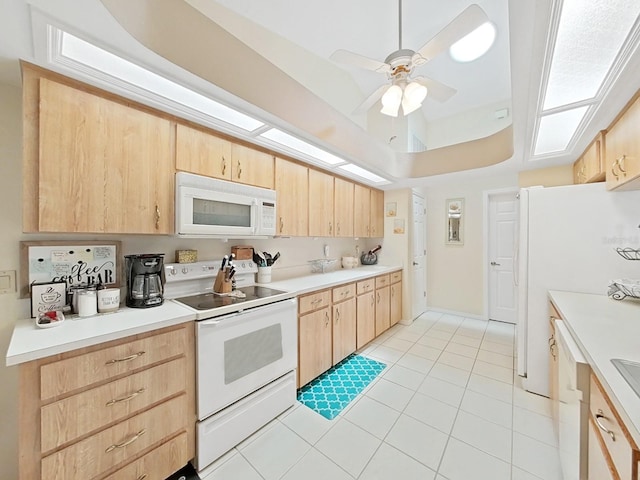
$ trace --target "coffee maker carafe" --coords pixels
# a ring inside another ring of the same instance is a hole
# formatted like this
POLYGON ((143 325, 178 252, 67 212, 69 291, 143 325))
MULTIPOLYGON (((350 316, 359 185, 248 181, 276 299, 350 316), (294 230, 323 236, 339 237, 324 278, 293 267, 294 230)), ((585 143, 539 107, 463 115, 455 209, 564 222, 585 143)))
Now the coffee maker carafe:
POLYGON ((127 284, 126 305, 130 307, 139 308, 144 308, 158 306, 163 303, 163 260, 164 254, 137 254, 137 255, 125 255, 126 265, 125 264, 127 284))

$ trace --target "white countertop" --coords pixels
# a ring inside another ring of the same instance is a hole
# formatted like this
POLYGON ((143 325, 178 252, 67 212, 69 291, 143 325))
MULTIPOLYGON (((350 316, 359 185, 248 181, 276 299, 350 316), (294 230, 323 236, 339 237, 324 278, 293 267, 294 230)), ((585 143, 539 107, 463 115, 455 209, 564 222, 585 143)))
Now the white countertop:
POLYGON ((549 296, 563 318, 567 327, 609 396, 636 443, 640 447, 640 399, 611 362, 612 357, 640 363, 640 303, 629 299, 618 301, 603 295, 598 295, 556 291, 550 291, 549 296))
POLYGON ((342 284, 360 280, 401 270, 402 266, 394 266, 374 265, 372 266, 362 266, 352 269, 341 269, 331 272, 314 274, 302 277, 298 277, 285 280, 262 284, 259 284, 270 288, 292 292, 299 295, 322 289, 331 287, 342 284))
POLYGON ((10 366, 81 348, 194 320, 195 316, 190 310, 174 302, 166 301, 161 306, 143 309, 137 309, 125 307, 113 313, 84 317, 73 315, 68 316, 61 325, 50 328, 40 328, 35 325, 35 319, 23 319, 17 320, 6 356, 6 365, 10 366))
MULTIPOLYGON (((197 311, 173 301, 166 300, 162 306, 143 309, 121 308, 118 312, 87 317, 68 316, 62 325, 50 328, 38 328, 34 319, 22 319, 17 321, 6 356, 6 365, 11 366, 57 354, 106 342, 194 320, 197 318, 197 311)), ((315 274, 259 285, 288 292, 277 297, 282 299, 341 284, 364 279, 400 270, 401 266, 389 266, 375 265, 348 269, 342 269, 322 274, 315 274)))

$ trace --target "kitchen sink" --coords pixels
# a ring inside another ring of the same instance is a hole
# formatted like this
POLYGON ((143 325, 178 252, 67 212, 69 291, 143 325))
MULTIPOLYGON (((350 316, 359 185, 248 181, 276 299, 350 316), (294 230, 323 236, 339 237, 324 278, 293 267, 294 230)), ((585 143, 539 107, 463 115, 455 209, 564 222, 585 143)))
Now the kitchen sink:
POLYGON ((633 362, 621 359, 611 359, 611 361, 627 382, 638 396, 640 397, 640 363, 636 362, 633 362))

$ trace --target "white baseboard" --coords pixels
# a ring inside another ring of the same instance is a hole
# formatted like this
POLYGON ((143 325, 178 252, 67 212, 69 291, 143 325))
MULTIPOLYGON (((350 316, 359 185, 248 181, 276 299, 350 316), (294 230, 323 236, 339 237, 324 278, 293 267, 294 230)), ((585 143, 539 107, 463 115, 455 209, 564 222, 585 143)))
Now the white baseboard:
POLYGON ((489 320, 483 315, 473 314, 466 312, 462 312, 438 308, 428 307, 426 312, 432 311, 445 314, 449 314, 478 320, 489 320))

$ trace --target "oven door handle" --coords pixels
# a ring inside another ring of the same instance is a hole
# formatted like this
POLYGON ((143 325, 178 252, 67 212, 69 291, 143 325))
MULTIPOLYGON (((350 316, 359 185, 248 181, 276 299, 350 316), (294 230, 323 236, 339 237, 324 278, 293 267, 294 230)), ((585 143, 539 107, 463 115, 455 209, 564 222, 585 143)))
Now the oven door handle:
POLYGON ((238 311, 240 312, 235 312, 231 314, 225 315, 221 317, 216 318, 197 322, 199 326, 215 326, 223 322, 230 320, 235 317, 243 315, 244 311, 238 311))

